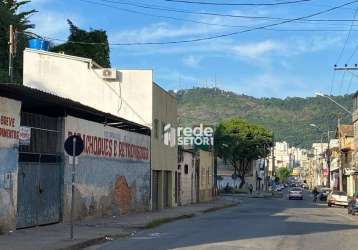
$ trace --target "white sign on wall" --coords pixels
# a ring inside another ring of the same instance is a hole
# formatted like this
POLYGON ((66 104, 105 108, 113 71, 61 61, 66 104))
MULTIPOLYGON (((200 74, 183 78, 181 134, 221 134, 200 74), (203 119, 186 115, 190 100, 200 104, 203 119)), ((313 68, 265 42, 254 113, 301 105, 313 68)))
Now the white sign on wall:
POLYGON ((120 160, 143 161, 150 162, 150 138, 149 136, 123 130, 106 126, 93 122, 69 116, 66 119, 65 124, 66 138, 74 134, 80 135, 84 142, 84 148, 83 155, 94 157, 107 158, 115 160, 120 160))
POLYGON ((31 141, 31 129, 30 127, 20 126, 19 135, 19 144, 22 145, 30 145, 31 141))
POLYGON ((10 148, 18 145, 19 134, 20 118, 21 102, 6 98, 0 96, 0 148, 10 148))

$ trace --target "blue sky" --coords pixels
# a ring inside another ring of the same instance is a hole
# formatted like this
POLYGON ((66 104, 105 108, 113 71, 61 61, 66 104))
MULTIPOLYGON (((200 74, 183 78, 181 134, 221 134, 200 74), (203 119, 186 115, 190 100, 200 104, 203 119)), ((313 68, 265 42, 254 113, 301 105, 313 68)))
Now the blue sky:
MULTIPOLYGON (((118 68, 153 68, 155 81, 166 89, 181 89, 196 86, 215 86, 238 93, 259 97, 313 96, 316 90, 329 94, 340 95, 358 90, 358 79, 347 73, 333 71, 333 64, 342 65, 346 63, 353 64, 358 62, 358 53, 353 53, 358 43, 358 22, 353 22, 353 31, 349 34, 352 22, 316 22, 298 21, 274 27, 275 30, 259 30, 218 39, 185 44, 133 46, 111 46, 111 58, 112 66, 118 68), (307 30, 311 31, 292 31, 292 29, 307 30), (322 29, 331 31, 317 31, 322 29)), ((195 12, 207 12, 224 14, 292 18, 304 16, 354 0, 316 0, 295 4, 271 6, 222 6, 198 5, 170 2, 163 0, 104 0, 33 0, 28 6, 40 11, 31 17, 31 21, 36 24, 35 33, 51 38, 66 39, 68 35, 68 26, 65 19, 70 19, 78 26, 85 29, 103 29, 107 31, 110 43, 143 42, 159 42, 198 38, 243 30, 247 28, 236 26, 255 27, 280 22, 275 20, 249 19, 170 12, 132 6, 122 3, 152 5, 195 12), (114 7, 103 6, 94 3, 100 3, 114 7), (147 14, 167 17, 154 17, 147 14)), ((329 13, 310 18, 312 19, 353 19, 358 5, 356 3, 329 13)), ((242 3, 268 3, 279 2, 284 0, 205 0, 209 2, 242 3)))

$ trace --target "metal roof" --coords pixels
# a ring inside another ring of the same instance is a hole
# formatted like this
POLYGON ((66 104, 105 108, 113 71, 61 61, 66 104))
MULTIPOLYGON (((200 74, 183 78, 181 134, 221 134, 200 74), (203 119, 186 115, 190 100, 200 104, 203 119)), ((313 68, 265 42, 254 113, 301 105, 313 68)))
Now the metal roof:
POLYGON ((0 96, 1 96, 17 100, 22 102, 22 111, 38 113, 50 116, 61 116, 72 115, 76 117, 100 123, 113 127, 142 134, 150 135, 150 128, 104 112, 82 104, 78 102, 51 94, 42 91, 18 84, 0 83, 0 96))

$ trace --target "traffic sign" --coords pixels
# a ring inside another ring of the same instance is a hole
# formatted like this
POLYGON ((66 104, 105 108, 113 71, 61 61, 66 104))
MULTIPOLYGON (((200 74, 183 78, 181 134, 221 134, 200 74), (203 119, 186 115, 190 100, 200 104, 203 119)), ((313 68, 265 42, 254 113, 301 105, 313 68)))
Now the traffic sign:
POLYGON ((64 148, 67 154, 71 156, 78 156, 83 152, 84 148, 84 143, 81 137, 77 135, 73 135, 69 137, 68 137, 65 142, 64 144, 64 148))

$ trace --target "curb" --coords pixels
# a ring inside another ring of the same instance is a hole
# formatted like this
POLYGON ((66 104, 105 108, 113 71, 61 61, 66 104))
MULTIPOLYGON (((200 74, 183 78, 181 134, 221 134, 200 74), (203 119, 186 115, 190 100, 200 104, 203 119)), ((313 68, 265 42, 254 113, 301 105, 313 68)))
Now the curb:
POLYGON ((203 214, 213 212, 224 209, 234 207, 240 204, 240 202, 236 202, 236 203, 224 205, 219 207, 210 208, 205 210, 198 214, 203 214))
POLYGON ((240 204, 240 202, 235 202, 237 203, 228 204, 216 207, 209 208, 205 210, 195 213, 186 214, 174 217, 170 217, 157 219, 150 222, 145 225, 147 225, 154 222, 155 221, 159 220, 163 220, 163 222, 158 224, 158 225, 151 227, 146 226, 143 228, 148 229, 154 228, 158 226, 172 222, 177 220, 186 219, 198 216, 204 214, 217 211, 220 210, 236 206, 240 204))
POLYGON ((78 250, 92 246, 101 244, 118 239, 127 237, 131 235, 131 233, 127 232, 129 233, 116 234, 118 235, 102 236, 97 238, 85 240, 69 246, 60 248, 56 248, 55 250, 78 250))
MULTIPOLYGON (((227 204, 222 206, 210 208, 197 213, 194 213, 179 215, 180 216, 162 218, 153 220, 142 227, 135 227, 138 229, 150 229, 158 227, 158 226, 179 220, 186 219, 198 216, 202 214, 213 212, 227 208, 234 207, 240 204, 240 202, 235 202, 237 203, 227 204), (162 221, 158 222, 158 225, 153 226, 149 226, 149 224, 156 222, 154 221, 158 221, 161 220, 162 221)), ((124 233, 116 235, 111 235, 103 236, 96 238, 82 241, 67 247, 59 248, 54 249, 56 250, 78 250, 92 246, 93 246, 105 243, 111 241, 119 239, 128 237, 132 235, 132 232, 127 232, 129 233, 124 233)))

